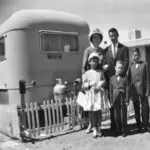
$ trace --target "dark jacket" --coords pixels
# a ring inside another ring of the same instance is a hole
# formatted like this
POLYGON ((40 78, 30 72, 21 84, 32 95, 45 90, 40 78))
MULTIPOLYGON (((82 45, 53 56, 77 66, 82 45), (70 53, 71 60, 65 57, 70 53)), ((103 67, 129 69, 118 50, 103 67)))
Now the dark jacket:
POLYGON ((134 96, 138 94, 141 96, 147 95, 145 94, 149 92, 149 84, 148 84, 149 82, 148 81, 149 79, 147 67, 147 64, 142 61, 139 63, 139 67, 137 68, 136 69, 136 64, 134 63, 131 64, 128 71, 128 81, 130 85, 130 96, 134 96))
POLYGON ((106 71, 106 73, 109 78, 115 74, 115 70, 114 68, 117 60, 120 60, 124 62, 124 69, 125 67, 123 74, 124 75, 125 75, 128 69, 129 63, 129 51, 127 47, 120 43, 118 43, 118 48, 117 53, 115 59, 113 56, 112 52, 111 45, 105 49, 106 53, 105 58, 105 60, 106 58, 105 63, 108 64, 108 71, 106 71))
POLYGON ((84 73, 88 70, 90 69, 89 62, 88 64, 88 59, 89 55, 93 52, 97 52, 99 55, 99 53, 103 54, 104 52, 104 50, 103 49, 99 47, 97 50, 93 48, 90 46, 89 47, 85 49, 83 57, 82 69, 82 73, 84 73))
POLYGON ((110 79, 110 85, 109 83, 110 87, 109 86, 110 90, 109 88, 110 92, 110 102, 113 106, 116 101, 119 95, 119 94, 123 94, 122 95, 124 98, 125 99, 124 102, 128 102, 128 84, 127 77, 125 76, 120 76, 120 81, 117 80, 117 76, 115 75, 113 75, 110 79))

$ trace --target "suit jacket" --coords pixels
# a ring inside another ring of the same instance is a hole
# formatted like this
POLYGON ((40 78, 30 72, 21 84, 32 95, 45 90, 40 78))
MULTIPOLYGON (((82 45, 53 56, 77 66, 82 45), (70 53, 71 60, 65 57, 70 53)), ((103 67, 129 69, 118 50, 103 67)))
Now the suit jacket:
POLYGON ((147 64, 142 61, 139 64, 138 68, 136 68, 136 64, 134 63, 131 64, 128 71, 128 79, 130 86, 130 96, 134 96, 138 94, 141 96, 143 96, 147 93, 149 92, 149 79, 147 67, 147 64))
POLYGON ((120 60, 124 62, 124 70, 123 75, 126 75, 127 69, 128 71, 129 61, 129 51, 127 47, 120 43, 118 43, 118 48, 117 53, 114 59, 112 52, 111 45, 110 46, 106 48, 105 61, 106 64, 108 64, 108 71, 107 69, 106 74, 109 78, 115 74, 115 70, 114 68, 117 60, 120 60))
MULTIPOLYGON (((82 69, 82 73, 84 73, 88 70, 90 69, 89 63, 88 62, 88 58, 91 53, 96 51, 98 54, 101 53, 103 54, 104 52, 105 51, 101 48, 100 47, 96 50, 90 46, 89 47, 85 49, 83 57, 82 69)), ((101 65, 100 67, 97 69, 101 69, 101 65)))
POLYGON ((117 77, 118 76, 114 75, 110 78, 110 85, 109 83, 110 87, 109 86, 110 90, 109 88, 110 92, 110 102, 113 106, 116 102, 117 98, 118 98, 119 94, 122 94, 124 100, 124 104, 126 102, 128 102, 128 84, 127 77, 125 76, 120 76, 120 80, 118 82, 117 77))

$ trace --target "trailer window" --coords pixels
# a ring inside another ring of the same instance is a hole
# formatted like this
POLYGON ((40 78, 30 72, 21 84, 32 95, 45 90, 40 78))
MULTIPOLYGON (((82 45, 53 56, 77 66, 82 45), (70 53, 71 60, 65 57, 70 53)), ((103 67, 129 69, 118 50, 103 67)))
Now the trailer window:
POLYGON ((49 32, 43 32, 41 35, 41 47, 43 51, 63 51, 65 52, 78 51, 78 35, 76 34, 72 34, 57 32, 56 33, 52 32, 53 33, 49 32))
POLYGON ((2 37, 0 39, 0 60, 2 60, 5 56, 5 39, 6 38, 2 37))

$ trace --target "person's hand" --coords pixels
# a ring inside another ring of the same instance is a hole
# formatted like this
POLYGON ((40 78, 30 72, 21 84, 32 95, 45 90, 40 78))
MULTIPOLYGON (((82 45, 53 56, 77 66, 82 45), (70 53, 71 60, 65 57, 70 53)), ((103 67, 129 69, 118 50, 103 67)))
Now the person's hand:
POLYGON ((129 104, 129 102, 125 102, 126 106, 130 105, 129 104))
POLYGON ((110 105, 111 109, 113 106, 112 102, 110 105))
POLYGON ((96 84, 96 82, 95 81, 91 81, 89 84, 89 86, 95 86, 96 84))
POLYGON ((103 69, 106 70, 108 70, 108 64, 104 65, 103 64, 103 69))
POLYGON ((146 92, 145 96, 149 96, 149 92, 146 92))
POLYGON ((104 84, 104 81, 99 81, 97 84, 96 88, 99 89, 101 89, 104 84))

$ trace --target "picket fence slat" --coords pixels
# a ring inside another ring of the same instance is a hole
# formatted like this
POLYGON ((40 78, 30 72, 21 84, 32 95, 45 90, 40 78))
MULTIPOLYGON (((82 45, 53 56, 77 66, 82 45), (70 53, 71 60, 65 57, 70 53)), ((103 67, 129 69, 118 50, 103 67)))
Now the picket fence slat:
POLYGON ((51 115, 52 117, 51 110, 51 106, 49 100, 47 100, 48 112, 48 117, 49 123, 48 124, 50 131, 51 134, 52 132, 52 119, 51 115))
MULTIPOLYGON (((69 102, 70 100, 71 110, 71 116, 75 116, 74 109, 74 102, 70 97, 69 102)), ((75 119, 73 118, 71 118, 72 127, 74 128, 75 124, 75 119)))
MULTIPOLYGON (((35 129, 35 121, 34 112, 33 103, 31 103, 30 106, 31 113, 32 123, 32 129, 35 129)), ((35 136, 35 132, 33 132, 34 137, 35 136)))
POLYGON ((60 100, 59 102, 60 114, 60 116, 61 128, 64 129, 64 119, 63 118, 65 117, 63 117, 62 104, 60 100))
POLYGON ((48 126, 47 113, 47 108, 46 110, 47 106, 46 108, 46 103, 47 102, 43 101, 43 105, 44 113, 45 122, 46 134, 48 134, 48 126))
POLYGON ((36 116, 37 129, 37 131, 38 137, 40 135, 40 131, 39 118, 38 111, 39 109, 36 102, 35 101, 34 105, 36 116))
POLYGON ((51 100, 51 107, 53 116, 53 120, 54 132, 56 132, 56 126, 55 113, 55 105, 53 100, 51 100))
MULTIPOLYGON (((67 113, 70 114, 70 109, 69 105, 70 103, 68 97, 66 97, 66 103, 67 109, 67 113)), ((69 116, 68 121, 68 125, 70 129, 71 123, 71 118, 69 116)))
POLYGON ((27 116, 28 128, 31 129, 31 122, 30 111, 29 104, 26 104, 26 108, 27 116))
POLYGON ((59 98, 55 97, 56 109, 56 114, 57 126, 57 127, 58 132, 60 128, 59 115, 59 104, 58 99, 59 98))

